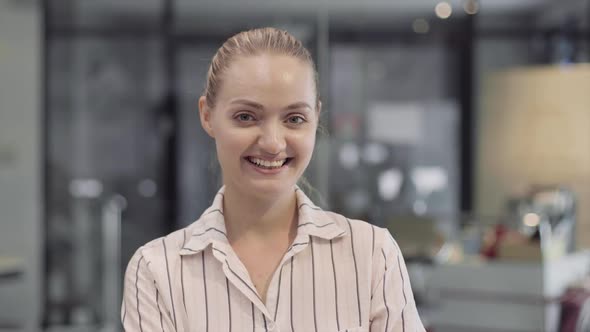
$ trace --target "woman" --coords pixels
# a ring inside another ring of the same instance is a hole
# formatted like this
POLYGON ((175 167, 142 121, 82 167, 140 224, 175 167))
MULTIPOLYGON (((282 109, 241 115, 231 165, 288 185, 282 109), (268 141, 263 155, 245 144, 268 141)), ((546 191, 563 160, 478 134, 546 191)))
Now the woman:
POLYGON ((409 331, 424 331, 417 313, 405 265, 399 248, 387 230, 322 210, 313 204, 296 185, 311 160, 321 107, 315 67, 309 53, 298 40, 284 31, 267 28, 243 32, 227 40, 213 57, 204 94, 198 101, 202 127, 215 141, 224 184, 209 207, 198 220, 189 226, 141 247, 132 258, 126 272, 121 321, 127 331, 409 331))

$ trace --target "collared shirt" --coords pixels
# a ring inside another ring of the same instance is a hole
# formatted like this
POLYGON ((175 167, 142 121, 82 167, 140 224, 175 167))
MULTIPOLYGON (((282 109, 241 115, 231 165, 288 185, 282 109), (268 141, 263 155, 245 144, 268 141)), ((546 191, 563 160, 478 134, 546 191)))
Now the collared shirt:
POLYGON ((405 264, 399 248, 387 230, 359 220, 350 220, 340 215, 320 209, 299 189, 295 188, 299 212, 297 235, 282 259, 269 284, 265 301, 260 298, 244 266, 228 242, 223 213, 224 187, 216 195, 213 203, 197 221, 185 228, 150 242, 138 249, 130 261, 126 271, 121 316, 125 331, 200 331, 215 332, 220 331, 243 332, 249 331, 287 332, 353 332, 368 331, 423 332, 424 328, 418 315, 405 264))

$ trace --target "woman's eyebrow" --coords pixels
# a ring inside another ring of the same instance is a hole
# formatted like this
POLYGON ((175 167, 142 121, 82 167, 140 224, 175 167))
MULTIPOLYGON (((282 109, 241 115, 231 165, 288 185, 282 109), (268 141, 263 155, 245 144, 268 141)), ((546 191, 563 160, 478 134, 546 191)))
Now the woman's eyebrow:
POLYGON ((285 110, 293 110, 298 109, 307 108, 311 110, 312 108, 308 103, 304 102, 297 102, 295 103, 290 105, 285 108, 285 110))
MULTIPOLYGON (((237 104, 244 105, 260 110, 264 110, 264 106, 261 104, 250 100, 244 99, 237 99, 232 101, 231 100, 230 104, 237 104)), ((308 103, 304 102, 297 102, 292 104, 285 107, 284 110, 290 110, 301 109, 306 108, 312 110, 312 108, 308 103)))
POLYGON ((261 110, 264 109, 263 105, 249 100, 243 99, 235 99, 237 100, 233 100, 230 104, 240 104, 252 107, 253 108, 261 110))

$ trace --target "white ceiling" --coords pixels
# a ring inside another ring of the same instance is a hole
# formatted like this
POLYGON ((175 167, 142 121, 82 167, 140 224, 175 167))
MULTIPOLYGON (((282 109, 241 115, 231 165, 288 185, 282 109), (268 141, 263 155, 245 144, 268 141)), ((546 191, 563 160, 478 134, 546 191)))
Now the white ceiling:
MULTIPOLYGON (((249 23, 253 25, 283 20, 284 18, 295 17, 315 18, 318 13, 326 14, 331 20, 350 23, 363 22, 394 22, 400 20, 411 20, 421 17, 428 18, 434 16, 434 8, 440 0, 175 0, 175 19, 181 27, 227 27, 249 23)), ((158 22, 164 0, 73 0, 81 24, 103 21, 105 17, 117 17, 158 22)), ((481 6, 480 15, 487 16, 541 11, 546 7, 555 6, 555 1, 549 0, 479 0, 481 6)), ((463 0, 447 0, 454 9, 453 17, 465 15, 462 9, 463 0)), ((558 0, 562 3, 575 1, 580 2, 585 0, 558 0)))
MULTIPOLYGON (((179 11, 226 11, 244 10, 248 12, 267 11, 278 11, 315 12, 323 10, 333 14, 346 13, 380 13, 384 11, 394 15, 424 15, 432 13, 439 0, 294 0, 203 0, 199 1, 189 0, 176 0, 179 11)), ((531 9, 550 2, 550 0, 480 0, 483 10, 487 12, 499 12, 531 9)), ((457 10, 462 7, 463 0, 446 0, 457 10)))
MULTIPOLYGON (((295 13, 312 14, 321 11, 336 15, 343 14, 351 14, 386 13, 392 15, 428 15, 432 13, 435 6, 440 0, 174 0, 178 16, 192 15, 200 16, 212 13, 235 16, 239 15, 276 13, 290 14, 295 13)), ((76 0, 75 3, 82 12, 103 13, 112 12, 146 15, 158 13, 164 0, 76 0)), ((538 9, 540 6, 551 3, 551 0, 480 0, 481 7, 483 13, 498 13, 538 9)), ((450 3, 457 12, 461 11, 463 0, 445 0, 450 3)))

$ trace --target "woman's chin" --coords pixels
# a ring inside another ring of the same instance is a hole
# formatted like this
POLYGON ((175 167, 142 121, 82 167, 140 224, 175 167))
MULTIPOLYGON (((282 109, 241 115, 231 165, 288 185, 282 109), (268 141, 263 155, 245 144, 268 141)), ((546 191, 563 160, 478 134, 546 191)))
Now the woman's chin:
POLYGON ((290 181, 281 181, 261 181, 252 185, 254 192, 264 195, 271 195, 273 196, 288 192, 293 191, 294 185, 296 183, 290 181))
POLYGON ((243 191, 249 195, 258 197, 266 199, 275 199, 282 195, 293 191, 294 186, 295 188, 296 181, 287 181, 284 179, 281 180, 277 179, 255 179, 241 185, 243 191))

